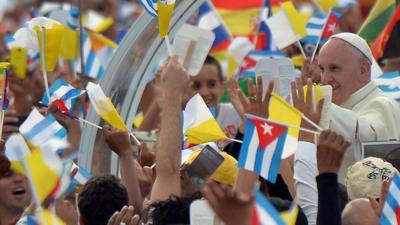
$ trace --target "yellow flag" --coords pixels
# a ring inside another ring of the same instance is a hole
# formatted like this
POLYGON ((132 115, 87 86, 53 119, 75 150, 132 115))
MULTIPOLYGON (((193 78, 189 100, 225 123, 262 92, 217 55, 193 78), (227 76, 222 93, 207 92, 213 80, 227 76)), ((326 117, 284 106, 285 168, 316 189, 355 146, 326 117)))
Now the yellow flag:
POLYGON ((157 3, 158 18, 159 30, 160 37, 163 38, 168 34, 169 28, 169 24, 172 17, 175 5, 175 0, 158 0, 157 3))
POLYGON ((286 3, 281 4, 282 9, 286 14, 290 22, 295 33, 303 37, 307 35, 306 27, 307 23, 307 16, 299 13, 296 9, 291 1, 284 2, 286 3))
MULTIPOLYGON (((322 87, 319 85, 312 85, 312 103, 313 105, 318 103, 323 97, 324 95, 322 87)), ((306 101, 307 85, 303 86, 304 97, 304 101, 306 101)))
POLYGON ((15 47, 11 49, 10 58, 10 62, 14 69, 15 74, 17 78, 22 79, 24 79, 26 75, 27 67, 27 49, 25 48, 19 47, 15 47))
POLYGON ((69 28, 65 27, 61 45, 60 54, 60 56, 66 59, 71 60, 75 60, 78 58, 79 42, 79 36, 78 32, 69 28))
POLYGON ((303 55, 299 54, 300 55, 294 55, 292 58, 291 56, 292 63, 293 61, 294 66, 299 68, 303 67, 304 63, 305 60, 303 55))
POLYGON ((91 82, 89 82, 86 89, 87 89, 88 96, 90 100, 91 104, 99 116, 113 127, 119 129, 123 131, 130 131, 127 127, 119 114, 113 104, 109 98, 107 98, 100 86, 91 82))
POLYGON ((285 143, 284 148, 282 155, 282 158, 286 158, 296 152, 299 133, 299 129, 298 129, 301 125, 302 113, 295 108, 289 104, 282 98, 278 95, 273 92, 270 100, 269 111, 269 120, 274 121, 288 125, 288 135, 285 143))
MULTIPOLYGON (((53 26, 44 30, 45 34, 45 51, 46 71, 53 71, 55 67, 60 53, 61 43, 63 38, 64 30, 64 26, 60 24, 53 24, 53 26)), ((39 42, 40 55, 41 59, 40 58, 40 63, 42 63, 42 32, 39 26, 35 26, 34 29, 36 31, 39 42)))
POLYGON ((331 7, 332 8, 338 6, 338 4, 337 0, 315 0, 316 4, 318 4, 323 11, 327 13, 331 7))
POLYGON ((62 170, 62 163, 61 159, 56 157, 55 153, 48 153, 47 152, 45 156, 42 151, 38 148, 34 148, 30 154, 25 158, 27 167, 29 174, 25 169, 20 161, 11 161, 11 169, 16 172, 26 176, 30 175, 30 178, 34 186, 37 195, 38 195, 40 202, 43 202, 48 196, 53 194, 57 189, 57 185, 59 181, 60 177, 60 173, 62 170))
POLYGON ((227 80, 228 80, 232 79, 235 73, 239 67, 239 65, 236 61, 236 60, 229 56, 228 55, 228 60, 227 75, 226 74, 227 80))
POLYGON ((187 138, 187 142, 191 144, 200 144, 210 142, 223 141, 228 139, 228 138, 223 131, 222 131, 217 122, 214 118, 212 118, 208 120, 203 122, 196 126, 192 127, 186 129, 185 134, 187 138))

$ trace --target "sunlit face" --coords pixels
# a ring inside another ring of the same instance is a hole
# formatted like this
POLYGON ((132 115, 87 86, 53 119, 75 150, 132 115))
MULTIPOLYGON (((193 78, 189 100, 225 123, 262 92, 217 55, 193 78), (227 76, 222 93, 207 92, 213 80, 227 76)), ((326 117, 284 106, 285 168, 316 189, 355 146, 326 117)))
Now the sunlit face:
POLYGON ((216 107, 224 89, 223 84, 218 74, 218 70, 216 66, 211 64, 205 64, 202 68, 200 72, 197 76, 191 77, 190 88, 191 94, 192 96, 199 93, 204 100, 208 107, 216 107))
POLYGON ((16 173, 11 172, 8 174, 0 178, 0 207, 11 212, 22 213, 25 207, 29 206, 31 199, 31 191, 28 183, 28 179, 25 177, 16 173))
POLYGON ((321 80, 323 85, 331 85, 333 90, 332 97, 332 102, 338 105, 345 103, 350 97, 355 92, 365 85, 365 76, 360 59, 360 55, 358 54, 356 49, 344 41, 335 38, 330 40, 327 44, 323 46, 319 54, 318 63, 321 70, 321 80))

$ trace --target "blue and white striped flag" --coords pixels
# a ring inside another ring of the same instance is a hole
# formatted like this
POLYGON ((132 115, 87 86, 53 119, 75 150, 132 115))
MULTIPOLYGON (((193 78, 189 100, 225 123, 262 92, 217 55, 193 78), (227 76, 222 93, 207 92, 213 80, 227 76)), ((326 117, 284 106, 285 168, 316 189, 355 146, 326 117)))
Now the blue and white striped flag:
POLYGON ((141 3, 144 8, 151 16, 156 17, 158 16, 157 11, 157 0, 140 0, 141 3))
POLYGON ((394 173, 393 176, 386 199, 381 215, 380 222, 381 225, 399 225, 398 221, 400 221, 400 177, 398 173, 394 173))
POLYGON ((67 108, 69 113, 73 112, 74 107, 77 102, 79 96, 87 91, 79 89, 77 89, 62 79, 57 79, 51 86, 49 90, 50 94, 50 101, 45 93, 43 96, 42 101, 43 104, 48 106, 49 105, 53 102, 57 100, 62 100, 63 104, 64 104, 65 108, 67 108))
MULTIPOLYGON (((97 80, 101 80, 103 77, 105 71, 105 67, 111 57, 111 55, 110 54, 106 61, 101 61, 101 60, 96 53, 92 48, 91 41, 88 34, 84 32, 83 36, 83 40, 84 70, 85 70, 83 74, 86 76, 93 78, 97 80)), ((75 61, 75 69, 77 72, 81 72, 81 60, 79 59, 75 61)))
POLYGON ((376 79, 374 81, 383 92, 388 95, 395 99, 396 101, 400 102, 400 72, 398 71, 396 72, 392 72, 384 73, 381 75, 376 79))
POLYGON ((279 170, 282 153, 287 137, 288 130, 286 126, 280 125, 256 116, 250 115, 246 115, 246 129, 244 135, 243 143, 241 147, 238 163, 238 167, 251 171, 261 176, 274 184, 279 170))
POLYGON ((255 195, 255 202, 253 208, 252 223, 250 224, 255 225, 284 225, 287 224, 283 221, 278 212, 274 207, 262 193, 258 190, 256 190, 255 195))
POLYGON ((321 35, 325 24, 327 19, 327 15, 322 13, 316 13, 310 18, 306 26, 307 34, 302 40, 304 42, 316 45, 321 35))
POLYGON ((80 13, 78 8, 73 6, 71 6, 71 9, 69 11, 69 15, 67 19, 67 26, 74 30, 78 28, 79 24, 79 13, 80 13))
POLYGON ((19 128, 20 132, 30 144, 36 146, 40 146, 53 139, 67 139, 67 130, 60 124, 56 120, 50 113, 45 118, 36 108, 31 111, 28 117, 25 121, 19 128))
POLYGON ((72 168, 78 168, 78 172, 76 174, 73 179, 73 182, 76 184, 84 185, 92 176, 92 174, 84 168, 78 166, 74 163, 72 168))

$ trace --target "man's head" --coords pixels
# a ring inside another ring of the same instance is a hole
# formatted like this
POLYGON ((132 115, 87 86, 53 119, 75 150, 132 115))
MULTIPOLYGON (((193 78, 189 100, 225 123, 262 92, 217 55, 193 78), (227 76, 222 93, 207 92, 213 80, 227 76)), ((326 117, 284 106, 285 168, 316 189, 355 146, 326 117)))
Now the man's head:
POLYGON ((353 94, 364 86, 370 81, 371 77, 372 54, 367 43, 362 38, 355 34, 347 33, 341 33, 331 37, 329 41, 321 48, 318 59, 318 63, 322 73, 321 76, 322 84, 327 85, 331 85, 333 89, 333 93, 332 100, 334 104, 340 105, 346 102, 350 97, 353 94))
POLYGON ((80 219, 81 225, 106 225, 110 217, 117 211, 121 210, 122 207, 128 205, 128 196, 126 188, 123 186, 118 178, 112 175, 105 175, 101 176, 97 176, 90 179, 83 187, 78 197, 78 206, 81 218, 80 219))
POLYGON ((14 172, 10 169, 10 163, 4 154, 0 154, 0 217, 2 217, 2 213, 8 214, 7 216, 13 214, 15 215, 22 214, 25 208, 30 204, 31 198, 31 192, 27 178, 21 175, 14 172))
POLYGON ((198 75, 191 77, 190 88, 191 94, 192 96, 199 93, 204 100, 208 107, 216 107, 218 103, 219 99, 223 93, 224 89, 223 82, 223 76, 221 67, 217 60, 211 56, 207 56, 203 66, 198 75))
POLYGON ((357 199, 353 200, 347 204, 341 215, 342 225, 379 225, 379 218, 373 209, 368 199, 364 198, 359 198, 361 199, 357 199))

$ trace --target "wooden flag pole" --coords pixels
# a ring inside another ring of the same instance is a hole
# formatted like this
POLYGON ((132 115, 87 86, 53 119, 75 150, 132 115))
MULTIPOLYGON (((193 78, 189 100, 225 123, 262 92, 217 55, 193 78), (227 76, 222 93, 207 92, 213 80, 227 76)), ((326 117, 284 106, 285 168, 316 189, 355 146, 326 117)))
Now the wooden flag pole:
POLYGON ((301 44, 299 40, 298 39, 297 43, 302 55, 303 55, 303 56, 306 61, 307 57, 301 44))
POLYGON ((46 62, 45 55, 46 57, 45 50, 45 35, 46 29, 42 25, 40 29, 42 38, 41 39, 41 45, 42 53, 41 51, 42 72, 45 86, 46 92, 46 94, 49 100, 50 100, 50 94, 49 89, 47 75, 46 62))

